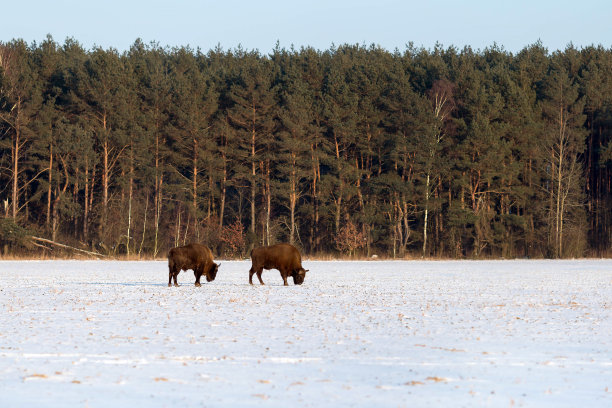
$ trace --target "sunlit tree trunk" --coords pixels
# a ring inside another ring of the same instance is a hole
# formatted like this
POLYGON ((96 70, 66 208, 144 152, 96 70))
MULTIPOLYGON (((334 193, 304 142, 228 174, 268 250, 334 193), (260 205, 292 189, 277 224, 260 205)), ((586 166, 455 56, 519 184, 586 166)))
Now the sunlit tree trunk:
POLYGON ((19 115, 21 102, 19 97, 17 103, 15 106, 17 113, 14 130, 12 148, 12 197, 12 218, 16 220, 19 207, 18 192, 19 194, 19 165, 21 141, 21 128, 19 115))
POLYGON ((50 224, 51 211, 52 191, 52 186, 53 164, 53 145, 52 141, 49 145, 49 161, 48 178, 47 201, 46 225, 46 229, 49 230, 50 224))
POLYGON ((268 158, 266 161, 266 173, 265 186, 266 208, 265 231, 266 245, 271 245, 271 233, 270 229, 271 213, 271 191, 270 168, 270 161, 268 158))
POLYGON ((251 214, 251 220, 250 229, 252 234, 255 234, 256 230, 256 205, 255 201, 256 197, 256 190, 257 186, 256 179, 256 164, 255 160, 256 156, 256 143, 255 120, 255 110, 253 107, 253 124, 251 132, 251 200, 250 204, 251 214))
POLYGON ((227 182, 227 158, 225 153, 225 149, 222 149, 222 157, 223 163, 222 176, 220 190, 220 197, 219 220, 219 227, 223 227, 223 221, 224 217, 226 196, 227 182))
POLYGON ((131 228, 132 220, 132 208, 133 196, 134 174, 134 157, 133 146, 130 150, 130 168, 128 194, 128 221, 126 239, 126 253, 129 258, 130 255, 131 228))
POLYGON ((162 201, 162 196, 163 174, 161 174, 160 165, 160 136, 159 131, 157 131, 155 141, 155 203, 154 207, 155 211, 154 220, 154 245, 153 256, 156 257, 159 250, 159 227, 161 215, 162 201))
POLYGON ((437 155, 444 135, 444 124, 450 114, 452 107, 452 85, 445 81, 440 80, 435 83, 430 91, 430 96, 433 106, 433 123, 431 133, 427 138, 426 143, 427 148, 426 167, 425 199, 424 212, 423 242, 422 253, 423 257, 427 256, 428 228, 429 209, 431 193, 431 185, 436 183, 431 183, 434 162, 438 159, 437 155))

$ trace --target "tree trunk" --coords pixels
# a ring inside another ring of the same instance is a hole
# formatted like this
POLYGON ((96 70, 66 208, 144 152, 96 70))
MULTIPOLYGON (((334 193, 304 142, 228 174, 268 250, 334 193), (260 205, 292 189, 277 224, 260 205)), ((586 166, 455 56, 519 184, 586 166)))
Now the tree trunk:
POLYGON ((155 183, 154 202, 155 200, 154 209, 155 210, 154 217, 154 244, 153 253, 154 259, 157 255, 159 250, 158 246, 159 224, 161 215, 162 197, 162 191, 163 175, 160 170, 160 135, 159 130, 157 130, 155 140, 155 183))
POLYGON ((336 157, 339 186, 337 194, 334 199, 334 203, 336 208, 335 213, 335 234, 340 234, 340 225, 341 211, 343 195, 344 185, 344 181, 341 173, 342 167, 340 156, 338 139, 335 134, 334 136, 335 141, 336 157))
POLYGON ((293 246, 295 239, 295 208, 297 200, 297 186, 296 159, 296 155, 293 151, 291 154, 291 163, 292 167, 290 176, 289 181, 290 185, 289 198, 290 222, 290 232, 289 243, 293 246))
POLYGON ((267 245, 271 244, 270 220, 271 218, 271 191, 270 168, 270 161, 269 158, 266 162, 266 219, 265 223, 266 231, 266 237, 267 245))
POLYGON ((423 234, 423 238, 422 255, 423 257, 427 256, 427 239, 428 217, 429 207, 430 185, 430 172, 428 171, 426 179, 425 203, 424 221, 423 234))
POLYGON ((142 251, 144 244, 146 234, 147 216, 149 197, 148 192, 146 195, 146 199, 144 212, 143 221, 143 230, 142 234, 141 241, 138 252, 138 258, 140 259, 142 251))
POLYGON ((564 113, 563 107, 559 108, 558 124, 559 128, 558 139, 558 159, 556 163, 557 170, 556 179, 557 185, 555 209, 555 257, 558 258, 563 256, 562 237, 562 231, 563 211, 561 202, 563 193, 563 177, 564 179, 563 168, 566 154, 565 150, 566 138, 567 137, 565 129, 566 125, 566 119, 564 113))
POLYGON ((250 202, 251 210, 251 221, 250 225, 251 233, 255 235, 256 223, 256 212, 255 207, 256 187, 256 166, 255 162, 256 150, 256 144, 255 146, 256 136, 255 130, 253 127, 252 131, 251 146, 251 159, 252 163, 251 174, 251 204, 250 202))
POLYGON ((162 194, 163 178, 162 174, 159 179, 159 183, 156 200, 155 228, 154 245, 154 257, 156 257, 159 251, 159 244, 158 240, 159 234, 159 226, 161 217, 162 201, 162 194))
POLYGON ((65 179, 65 183, 60 193, 59 186, 59 181, 56 187, 55 198, 52 205, 52 240, 55 241, 57 235, 57 231, 59 226, 58 205, 61 199, 65 193, 68 187, 69 183, 69 177, 66 163, 65 162, 61 155, 59 155, 59 159, 61 160, 64 171, 65 179))
POLYGON ((126 254, 129 259, 130 253, 131 228, 132 214, 133 187, 134 181, 134 160, 133 147, 130 150, 130 172, 129 181, 128 204, 128 222, 126 242, 126 254))
POLYGON ((18 212, 19 203, 18 202, 18 195, 19 187, 18 189, 19 163, 19 154, 21 140, 20 113, 20 99, 19 97, 16 106, 17 110, 17 114, 15 122, 15 127, 14 142, 12 150, 13 168, 12 199, 12 216, 13 220, 16 220, 18 212))
MULTIPOLYGON (((73 186, 73 203, 78 206, 78 196, 80 189, 79 183, 80 177, 80 171, 78 167, 75 170, 75 182, 73 186)), ((73 216, 73 230, 74 238, 77 239, 79 238, 78 225, 78 220, 79 222, 78 216, 74 215, 73 216)))
POLYGON ((177 205, 177 221, 175 225, 174 243, 174 247, 180 246, 179 245, 180 239, 181 219, 181 212, 177 205))
POLYGON ((92 168, 91 183, 89 181, 89 159, 87 156, 85 159, 85 192, 83 226, 83 235, 86 242, 89 238, 89 222, 90 212, 92 207, 93 201, 93 195, 95 180, 95 164, 92 168))
POLYGON ((56 188, 55 198, 52 208, 53 206, 52 213, 52 222, 51 226, 52 226, 51 232, 52 241, 56 241, 57 235, 58 217, 57 208, 57 204, 59 200, 59 194, 57 186, 56 188))
POLYGON ((223 227, 223 223, 225 206, 226 197, 227 175, 227 169, 226 156, 224 150, 222 154, 223 160, 223 171, 221 185, 221 195, 220 199, 219 218, 219 227, 223 227))
POLYGON ((193 144, 194 148, 192 166, 193 171, 192 190, 192 203, 194 216, 196 217, 196 225, 197 223, 197 187, 198 165, 198 143, 196 138, 194 136, 193 140, 193 144))
POLYGON ((311 225, 310 243, 311 251, 317 252, 319 248, 320 237, 318 235, 318 224, 319 220, 318 199, 319 201, 318 194, 317 183, 320 177, 318 160, 315 154, 315 143, 311 147, 311 154, 313 174, 312 185, 313 218, 311 225))
POLYGON ((107 119, 105 114, 103 117, 103 130, 104 134, 103 151, 103 167, 102 171, 103 195, 103 202, 102 221, 100 224, 100 234, 102 239, 105 240, 108 220, 108 200, 109 178, 110 174, 109 165, 109 146, 107 130, 107 119))
POLYGON ((47 203, 46 225, 46 229, 49 230, 51 213, 52 189, 52 182, 53 160, 53 143, 51 142, 49 146, 49 159, 48 180, 47 203))
MULTIPOLYGON (((289 241, 292 246, 295 242, 295 210, 297 202, 298 193, 297 191, 296 180, 295 159, 293 161, 294 166, 292 172, 290 180, 290 193, 289 197, 290 203, 290 234, 289 241)), ((295 156, 293 154, 293 159, 295 156)))

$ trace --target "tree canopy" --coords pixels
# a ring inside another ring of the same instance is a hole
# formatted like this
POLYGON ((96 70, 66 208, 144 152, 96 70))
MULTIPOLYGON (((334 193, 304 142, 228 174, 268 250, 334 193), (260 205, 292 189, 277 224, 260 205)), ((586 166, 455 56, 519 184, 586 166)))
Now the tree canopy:
MULTIPOLYGON (((376 46, 342 45, 323 51, 307 48, 276 49, 268 55, 242 49, 201 51, 187 47, 167 48, 137 40, 127 52, 98 48, 86 50, 72 38, 59 45, 50 36, 38 45, 16 40, 0 44, 0 200, 5 224, 75 246, 126 255, 158 256, 173 246, 197 240, 208 245, 219 255, 244 256, 250 247, 284 241, 300 246, 308 255, 338 253, 350 239, 350 255, 450 257, 573 257, 610 254, 612 235, 612 50, 596 46, 550 53, 538 42, 513 55, 495 45, 484 50, 409 47, 391 52, 376 46)), ((6 238, 4 251, 18 251, 20 241, 6 238)))

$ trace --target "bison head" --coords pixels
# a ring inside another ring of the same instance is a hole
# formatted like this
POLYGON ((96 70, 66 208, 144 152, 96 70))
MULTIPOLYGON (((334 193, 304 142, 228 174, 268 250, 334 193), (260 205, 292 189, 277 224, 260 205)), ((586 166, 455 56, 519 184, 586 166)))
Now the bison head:
POLYGON ((213 263, 212 267, 209 270, 206 274, 207 283, 208 282, 214 281, 214 280, 216 277, 220 263, 218 264, 213 263))
POLYGON ((300 268, 301 269, 292 272, 292 274, 293 280, 295 285, 299 285, 303 284, 307 270, 300 268))

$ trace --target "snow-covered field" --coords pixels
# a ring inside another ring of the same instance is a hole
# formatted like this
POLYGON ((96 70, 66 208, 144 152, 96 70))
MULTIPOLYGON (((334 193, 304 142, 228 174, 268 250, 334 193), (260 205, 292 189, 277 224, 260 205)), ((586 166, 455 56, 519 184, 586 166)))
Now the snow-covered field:
POLYGON ((278 271, 264 271, 266 286, 248 285, 249 262, 222 261, 216 280, 196 289, 192 272, 179 274, 180 287, 167 288, 168 272, 166 262, 42 261, 0 261, 0 407, 124 407, 292 406, 441 407, 479 406, 506 407, 612 407, 612 260, 576 261, 338 262, 304 261, 309 272, 304 285, 284 287, 278 271))

